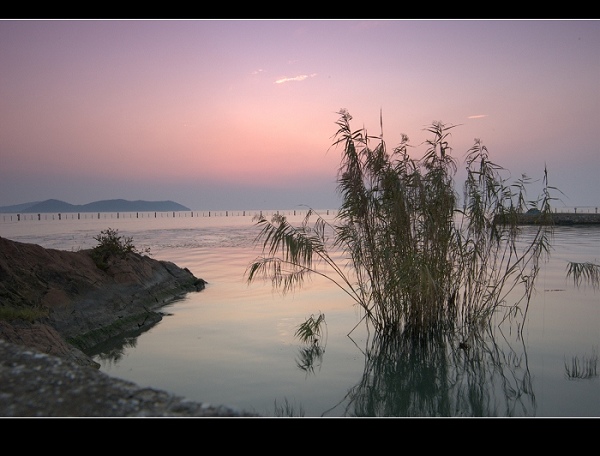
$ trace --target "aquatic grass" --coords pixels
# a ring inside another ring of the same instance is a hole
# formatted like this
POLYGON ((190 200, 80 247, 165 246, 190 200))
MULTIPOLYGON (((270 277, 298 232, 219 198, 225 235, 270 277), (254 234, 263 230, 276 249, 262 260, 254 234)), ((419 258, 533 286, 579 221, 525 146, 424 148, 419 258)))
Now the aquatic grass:
POLYGON ((568 262, 567 267, 567 278, 572 277, 575 286, 580 287, 584 283, 591 285, 594 290, 600 288, 600 264, 588 262, 568 262))
POLYGON ((322 323, 325 323, 325 317, 323 313, 320 313, 318 317, 312 315, 304 322, 299 325, 294 335, 299 338, 303 342, 314 345, 317 345, 321 343, 324 338, 326 343, 326 326, 322 323), (322 327, 325 326, 325 329, 322 327))
POLYGON ((592 356, 579 358, 580 357, 574 356, 571 360, 570 366, 565 360, 565 375, 568 380, 584 380, 598 377, 598 356, 593 349, 592 356))
POLYGON ((273 416, 282 418, 289 417, 289 418, 296 417, 305 417, 305 412, 301 406, 296 409, 294 405, 285 397, 283 405, 278 405, 276 400, 274 406, 274 412, 273 416))
POLYGON ((352 130, 350 124, 352 117, 346 110, 341 110, 332 147, 340 146, 343 150, 338 176, 338 190, 342 197, 342 203, 334 222, 330 224, 310 209, 300 227, 292 226, 285 217, 277 214, 269 221, 261 216, 256 220, 261 230, 255 241, 262 249, 262 255, 255 259, 246 270, 248 283, 259 278, 271 280, 274 287, 286 292, 301 286, 307 277, 314 274, 327 278, 347 293, 364 312, 363 319, 380 334, 409 333, 415 340, 439 331, 469 330, 486 323, 497 310, 504 309, 507 315, 525 314, 542 258, 550 253, 553 225, 549 223, 540 224, 523 247, 517 216, 530 208, 538 208, 542 218, 551 222, 550 189, 545 169, 542 195, 534 200, 527 200, 526 189, 532 181, 525 175, 510 185, 503 168, 491 161, 487 148, 477 139, 467 152, 465 161, 467 176, 463 186, 463 201, 460 207, 454 180, 458 165, 449 142, 451 130, 458 126, 435 122, 426 128, 431 137, 424 143, 426 150, 421 158, 412 158, 408 136, 402 135, 401 143, 389 153, 382 136, 369 136, 365 130, 352 130), (514 302, 507 300, 518 286, 524 291, 514 302), (347 263, 341 266, 337 261, 340 257, 347 263))

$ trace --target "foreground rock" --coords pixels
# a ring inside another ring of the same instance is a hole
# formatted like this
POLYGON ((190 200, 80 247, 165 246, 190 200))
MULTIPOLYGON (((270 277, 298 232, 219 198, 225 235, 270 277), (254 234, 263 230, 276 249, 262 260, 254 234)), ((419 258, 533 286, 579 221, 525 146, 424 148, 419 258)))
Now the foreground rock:
POLYGON ((99 365, 87 354, 107 340, 129 332, 150 328, 162 319, 160 308, 190 292, 203 290, 207 282, 196 277, 187 269, 132 252, 110 259, 105 269, 98 268, 92 258, 90 249, 74 252, 46 249, 34 244, 22 243, 0 237, 0 331, 0 416, 250 416, 224 407, 216 408, 189 402, 161 391, 140 388, 133 384, 109 377, 98 370, 99 365))

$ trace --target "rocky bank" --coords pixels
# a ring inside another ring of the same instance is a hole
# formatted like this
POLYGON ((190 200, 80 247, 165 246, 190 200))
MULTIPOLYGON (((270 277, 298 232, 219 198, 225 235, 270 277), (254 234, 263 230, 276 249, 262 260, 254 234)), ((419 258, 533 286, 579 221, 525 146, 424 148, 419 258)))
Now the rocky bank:
POLYGON ((44 248, 37 245, 18 242, 0 237, 0 416, 10 417, 105 416, 113 417, 128 416, 255 416, 229 407, 194 403, 162 391, 138 387, 134 384, 110 377, 98 370, 99 365, 85 353, 108 339, 153 325, 162 319, 161 307, 186 294, 203 290, 207 282, 194 276, 188 269, 133 252, 110 258, 105 268, 96 267, 91 250, 72 252, 44 248))

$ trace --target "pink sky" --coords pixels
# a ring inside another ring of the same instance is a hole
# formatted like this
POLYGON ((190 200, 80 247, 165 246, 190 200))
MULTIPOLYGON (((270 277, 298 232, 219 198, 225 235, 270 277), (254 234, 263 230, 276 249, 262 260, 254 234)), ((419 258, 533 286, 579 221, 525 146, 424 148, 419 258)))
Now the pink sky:
POLYGON ((336 208, 340 204, 335 188, 341 150, 330 149, 340 107, 350 110, 356 129, 366 126, 371 134, 379 134, 379 112, 383 113, 384 137, 391 150, 403 132, 417 145, 427 137, 423 129, 434 121, 457 125, 450 140, 460 165, 474 138, 481 138, 495 160, 516 178, 524 173, 537 180, 547 165, 551 185, 560 188, 565 206, 600 206, 600 150, 596 136, 600 126, 600 22, 595 20, 380 20, 0 20, 0 207, 54 198, 78 205, 105 199, 173 200, 196 210, 290 208, 304 204, 316 208, 336 208))

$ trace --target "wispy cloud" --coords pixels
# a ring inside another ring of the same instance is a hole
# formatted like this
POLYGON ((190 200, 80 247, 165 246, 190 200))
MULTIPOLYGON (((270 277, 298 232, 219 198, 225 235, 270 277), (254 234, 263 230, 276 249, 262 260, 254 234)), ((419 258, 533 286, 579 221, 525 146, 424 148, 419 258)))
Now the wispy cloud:
POLYGON ((303 81, 309 78, 315 77, 318 74, 315 73, 308 75, 300 75, 292 77, 283 77, 275 81, 275 84, 280 84, 288 82, 294 82, 303 81))
POLYGON ((487 117, 489 115, 485 115, 481 114, 483 115, 476 115, 468 116, 468 119, 475 119, 487 117))

